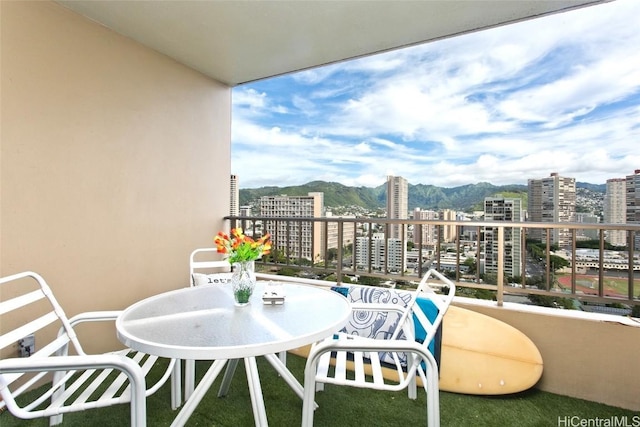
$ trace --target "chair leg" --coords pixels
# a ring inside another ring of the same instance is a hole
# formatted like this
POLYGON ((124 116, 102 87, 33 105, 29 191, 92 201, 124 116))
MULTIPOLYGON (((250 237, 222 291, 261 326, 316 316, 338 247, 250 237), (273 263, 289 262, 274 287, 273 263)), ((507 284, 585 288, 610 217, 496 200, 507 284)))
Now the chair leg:
POLYGON ((439 397, 439 375, 436 363, 435 362, 426 366, 426 371, 424 376, 422 379, 425 384, 425 390, 427 393, 427 419, 429 427, 440 427, 439 397))
POLYGON ((60 415, 51 416, 49 419, 49 425, 52 427, 61 424, 63 420, 63 415, 59 414, 60 415))
POLYGON ((233 359, 228 361, 226 370, 225 371, 218 394, 218 397, 222 397, 227 395, 229 388, 239 361, 239 359, 233 359))
POLYGON ((185 360, 185 364, 184 387, 184 398, 186 402, 189 399, 193 392, 195 387, 195 360, 185 360))
POLYGON ((407 387, 408 393, 408 398, 413 400, 417 399, 417 387, 416 374, 414 374, 407 387))
POLYGON ((171 376, 171 406, 173 410, 174 410, 181 406, 182 402, 181 389, 181 361, 176 359, 171 376))
MULTIPOLYGON (((63 414, 60 414, 49 417, 49 425, 52 427, 61 424, 63 421, 63 414)), ((64 376, 66 373, 66 371, 56 371, 53 376, 52 381, 53 384, 57 384, 64 376)), ((64 384, 57 388, 51 398, 53 402, 55 400, 64 393, 65 389, 64 384)))
POLYGON ((314 411, 317 406, 315 403, 315 393, 317 384, 315 380, 317 367, 317 358, 308 359, 305 367, 304 376, 303 404, 302 409, 302 416, 301 427, 312 427, 313 425, 314 411))

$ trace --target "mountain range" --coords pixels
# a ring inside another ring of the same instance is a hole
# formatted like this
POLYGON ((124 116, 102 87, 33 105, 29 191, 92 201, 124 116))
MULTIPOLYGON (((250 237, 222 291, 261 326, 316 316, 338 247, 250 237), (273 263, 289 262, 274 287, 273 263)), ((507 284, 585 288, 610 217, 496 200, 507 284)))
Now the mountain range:
MULTIPOLYGON (((500 194, 504 197, 523 199, 523 209, 527 205, 527 186, 518 184, 497 186, 484 182, 479 183, 448 188, 422 184, 408 185, 408 206, 411 211, 417 207, 424 209, 452 209, 460 211, 469 211, 481 209, 484 198, 500 194)), ((354 187, 346 186, 335 182, 313 181, 303 185, 284 187, 273 186, 239 190, 240 206, 248 205, 259 206, 259 197, 266 196, 284 195, 293 196, 306 196, 310 192, 324 192, 324 205, 329 208, 353 206, 357 206, 371 211, 386 207, 386 183, 377 187, 354 187)), ((606 184, 575 183, 577 188, 582 188, 595 193, 605 193, 606 184)))

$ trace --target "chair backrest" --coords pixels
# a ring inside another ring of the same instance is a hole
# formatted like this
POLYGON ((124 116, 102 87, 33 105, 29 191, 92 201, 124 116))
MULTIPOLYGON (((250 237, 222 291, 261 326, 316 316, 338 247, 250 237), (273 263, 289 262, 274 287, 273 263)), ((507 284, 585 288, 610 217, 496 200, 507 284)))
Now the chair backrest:
MULTIPOLYGON (((77 354, 84 354, 76 335, 63 310, 56 300, 50 288, 41 276, 33 272, 25 272, 0 278, 0 351, 3 359, 21 356, 20 347, 21 340, 32 335, 35 337, 36 350, 32 355, 22 350, 22 356, 36 358, 45 358, 50 356, 67 354, 69 342, 77 354)), ((0 373, 0 392, 3 400, 0 407, 15 405, 15 398, 35 385, 51 380, 51 374, 46 372, 0 373)), ((32 396, 34 408, 51 396, 49 395, 32 396)))
MULTIPOLYGON (((438 359, 442 320, 455 294, 455 284, 435 270, 429 270, 423 277, 416 290, 405 290, 359 285, 350 285, 339 289, 353 304, 392 304, 405 309, 402 313, 359 310, 354 311, 348 323, 340 332, 377 339, 406 339, 404 331, 410 329, 417 340, 427 345, 434 356, 438 359), (443 293, 437 293, 435 289, 440 289, 443 293)), ((383 357, 383 362, 393 363, 391 354, 383 357)))
POLYGON ((221 260, 217 256, 217 248, 200 248, 193 251, 190 256, 190 286, 197 286, 205 284, 225 283, 230 281, 231 275, 229 261, 221 260), (215 255, 217 259, 212 259, 215 255))
POLYGON ((412 312, 406 311, 399 323, 402 326, 407 319, 408 315, 412 315, 416 326, 416 338, 428 343, 432 341, 442 323, 443 318, 455 295, 455 284, 440 273, 434 269, 430 269, 423 277, 415 293, 413 293, 411 302, 407 305, 412 312), (441 293, 437 293, 435 289, 440 289, 441 293))

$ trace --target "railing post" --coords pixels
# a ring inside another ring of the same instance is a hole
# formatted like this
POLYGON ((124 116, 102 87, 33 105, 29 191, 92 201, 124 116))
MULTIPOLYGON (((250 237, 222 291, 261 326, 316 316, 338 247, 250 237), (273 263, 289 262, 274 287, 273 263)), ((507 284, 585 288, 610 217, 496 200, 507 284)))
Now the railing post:
POLYGON ((628 288, 628 299, 633 301, 634 297, 634 280, 635 276, 634 269, 634 252, 635 240, 634 235, 635 233, 630 229, 627 234, 628 234, 628 288))
MULTIPOLYGON (((476 283, 480 283, 480 265, 482 249, 481 242, 481 227, 479 226, 477 227, 476 258, 476 283)), ((486 255, 486 249, 485 251, 485 257, 486 255)), ((485 264, 486 266, 486 261, 485 264)))
MULTIPOLYGON (((576 261, 577 257, 576 252, 577 252, 576 229, 571 229, 572 237, 572 257, 571 264, 572 268, 571 281, 571 293, 574 294, 576 293, 576 261)), ((600 231, 603 233, 603 230, 600 231)))
POLYGON ((601 230, 599 240, 599 275, 598 292, 598 296, 601 297, 604 295, 604 264, 603 266, 604 260, 604 230, 601 230))
POLYGON ((498 253, 497 268, 498 272, 497 277, 497 304, 499 307, 503 306, 504 290, 504 226, 500 226, 498 229, 498 253))
MULTIPOLYGON (((343 259, 343 222, 338 220, 337 227, 338 232, 337 253, 337 266, 336 279, 337 283, 342 283, 343 259)), ((325 240, 325 247, 329 246, 328 245, 328 240, 325 240)), ((328 236, 325 237, 328 239, 328 236)))
POLYGON ((456 267, 456 281, 460 281, 460 241, 461 227, 458 225, 456 225, 456 254, 457 258, 456 267))
POLYGON ((525 227, 520 228, 521 238, 521 249, 520 247, 521 255, 521 283, 522 289, 526 289, 527 267, 527 262, 526 237, 527 235, 525 227))
POLYGON ((553 278, 552 273, 553 275, 551 264, 551 229, 547 227, 546 232, 546 289, 544 289, 548 291, 552 288, 553 282, 553 278))

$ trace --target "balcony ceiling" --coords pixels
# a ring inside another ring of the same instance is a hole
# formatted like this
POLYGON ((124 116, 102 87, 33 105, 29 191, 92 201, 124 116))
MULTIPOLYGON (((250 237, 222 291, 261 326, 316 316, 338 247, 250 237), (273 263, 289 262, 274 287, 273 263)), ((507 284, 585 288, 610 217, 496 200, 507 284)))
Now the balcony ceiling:
POLYGON ((57 0, 60 4, 109 28, 230 86, 429 41, 598 3, 605 0, 556 0, 416 1, 180 1, 57 0))

